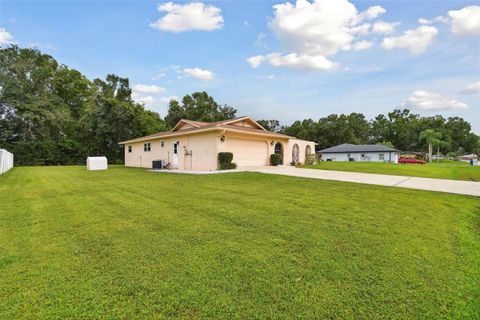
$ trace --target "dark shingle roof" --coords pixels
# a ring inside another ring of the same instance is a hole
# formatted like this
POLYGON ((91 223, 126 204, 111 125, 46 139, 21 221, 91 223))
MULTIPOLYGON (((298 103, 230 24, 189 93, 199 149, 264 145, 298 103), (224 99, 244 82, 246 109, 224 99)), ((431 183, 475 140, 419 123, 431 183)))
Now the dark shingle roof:
POLYGON ((344 144, 324 149, 319 151, 321 153, 345 153, 366 152, 398 152, 398 150, 389 147, 384 145, 378 144, 364 145, 344 144))

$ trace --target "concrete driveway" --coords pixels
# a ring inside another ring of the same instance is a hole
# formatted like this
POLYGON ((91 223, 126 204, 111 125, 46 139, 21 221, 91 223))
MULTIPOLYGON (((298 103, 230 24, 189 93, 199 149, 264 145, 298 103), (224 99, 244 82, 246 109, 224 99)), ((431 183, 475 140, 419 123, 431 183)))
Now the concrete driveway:
POLYGON ((363 173, 325 170, 296 168, 289 166, 281 166, 275 167, 272 166, 268 167, 250 167, 240 168, 240 171, 249 171, 265 173, 317 179, 331 180, 349 182, 387 186, 423 190, 452 193, 458 194, 475 196, 480 197, 480 182, 463 181, 442 179, 436 179, 401 176, 363 173))

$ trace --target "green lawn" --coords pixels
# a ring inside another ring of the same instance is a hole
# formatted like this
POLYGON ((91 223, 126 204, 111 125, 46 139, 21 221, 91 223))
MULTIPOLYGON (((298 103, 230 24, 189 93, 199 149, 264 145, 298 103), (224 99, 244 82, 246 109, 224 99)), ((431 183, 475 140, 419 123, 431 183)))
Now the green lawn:
POLYGON ((457 161, 449 161, 437 163, 428 163, 424 165, 414 164, 395 164, 385 163, 363 162, 329 162, 323 161, 316 165, 301 165, 302 168, 310 168, 328 170, 359 172, 384 174, 393 175, 410 176, 445 179, 475 181, 480 181, 480 166, 471 166, 466 163, 457 161))
POLYGON ((480 202, 479 198, 429 192, 253 173, 235 173, 202 176, 166 174, 116 167, 103 172, 88 172, 82 167, 23 167, 14 169, 0 178, 0 319, 163 319, 167 318, 222 319, 480 319, 480 202))

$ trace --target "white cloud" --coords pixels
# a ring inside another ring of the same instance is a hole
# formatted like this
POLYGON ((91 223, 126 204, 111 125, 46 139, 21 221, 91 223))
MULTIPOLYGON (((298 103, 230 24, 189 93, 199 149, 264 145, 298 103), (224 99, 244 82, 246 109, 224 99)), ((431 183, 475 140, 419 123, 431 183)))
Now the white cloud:
POLYGON ((418 19, 419 24, 424 25, 430 25, 436 23, 442 23, 446 24, 450 23, 450 19, 444 16, 438 16, 433 19, 427 19, 422 17, 418 19))
POLYGON ((358 26, 354 27, 351 28, 350 31, 352 34, 367 35, 369 32, 369 28, 370 30, 371 25, 367 23, 365 23, 358 26))
POLYGON ((265 56, 258 56, 252 57, 246 60, 255 68, 258 67, 263 61, 267 61, 271 65, 275 67, 285 67, 293 69, 304 70, 308 70, 331 71, 337 69, 338 64, 328 59, 324 56, 320 55, 299 55, 296 53, 292 53, 283 55, 280 53, 271 53, 265 56))
POLYGON ((395 22, 391 23, 383 21, 377 21, 379 22, 375 22, 372 28, 373 32, 377 34, 387 35, 393 33, 396 27, 400 24, 399 22, 395 22))
POLYGON ((356 33, 364 33, 368 29, 367 25, 361 27, 361 22, 376 17, 386 11, 381 7, 377 6, 369 8, 365 11, 359 14, 354 5, 347 0, 317 0, 311 3, 305 0, 299 0, 294 4, 288 3, 274 5, 274 17, 270 24, 271 28, 287 48, 299 54, 328 56, 333 55, 346 46, 350 45, 354 39, 356 33))
POLYGON ((423 90, 416 90, 411 94, 406 103, 407 105, 411 105, 416 108, 423 111, 431 111, 454 110, 460 110, 467 109, 470 107, 468 105, 460 101, 443 96, 440 94, 432 92, 428 92, 423 90))
POLYGON ((355 50, 363 50, 371 48, 373 46, 373 42, 365 40, 361 40, 353 44, 352 48, 355 50))
POLYGON ((437 28, 431 26, 427 26, 423 25, 414 30, 409 30, 404 32, 403 36, 384 38, 382 43, 382 47, 388 50, 396 48, 403 48, 407 49, 414 54, 418 54, 424 52, 428 46, 432 44, 438 32, 437 28))
POLYGON ((381 15, 385 13, 387 11, 382 7, 377 5, 375 6, 369 7, 367 10, 361 13, 360 13, 356 19, 356 21, 370 20, 376 18, 381 15))
POLYGON ((429 19, 423 18, 422 17, 418 19, 419 24, 426 25, 432 24, 434 22, 431 20, 427 20, 429 19))
POLYGON ((156 110, 159 108, 165 107, 171 99, 177 99, 177 96, 163 97, 162 98, 161 94, 167 91, 165 88, 154 85, 138 84, 132 87, 132 93, 131 97, 135 102, 143 104, 147 109, 156 110))
POLYGON ((480 93, 480 81, 479 81, 472 83, 466 86, 461 92, 463 94, 475 94, 480 93))
POLYGON ((158 6, 158 11, 168 13, 154 23, 150 25, 162 31, 181 32, 192 30, 212 31, 223 27, 223 19, 220 9, 212 5, 207 5, 200 2, 193 2, 182 5, 171 2, 167 2, 158 6))
POLYGON ((450 19, 446 17, 442 16, 438 16, 432 21, 436 22, 445 23, 443 24, 448 24, 450 21, 450 19))
POLYGON ((153 85, 137 84, 133 86, 133 92, 138 93, 143 93, 158 94, 163 93, 167 90, 164 88, 159 86, 153 85))
POLYGON ((146 108, 150 109, 154 109, 159 107, 163 107, 169 104, 170 100, 177 100, 178 102, 178 97, 173 95, 173 96, 160 97, 148 96, 143 96, 136 94, 132 94, 132 98, 135 102, 143 104, 146 108))
POLYGON ((171 100, 175 100, 179 101, 179 98, 177 96, 173 95, 172 96, 162 97, 157 100, 162 104, 168 104, 171 100))
POLYGON ((211 72, 211 71, 199 68, 186 68, 184 69, 183 70, 184 74, 194 77, 201 80, 212 80, 214 76, 213 72, 211 72))
POLYGON ((254 68, 258 68, 263 61, 265 60, 265 56, 260 55, 256 55, 248 58, 247 61, 253 69, 254 68))
POLYGON ((13 35, 10 34, 6 29, 2 28, 0 28, 0 45, 6 44, 10 44, 14 43, 14 39, 13 35))
POLYGON ((141 103, 142 103, 147 106, 150 106, 154 104, 156 100, 154 97, 150 96, 141 96, 133 95, 132 97, 136 102, 141 103))
POLYGON ((294 3, 287 2, 273 6, 274 16, 269 23, 270 27, 281 42, 284 48, 290 52, 289 54, 276 52, 265 55, 257 55, 246 59, 252 68, 257 68, 265 61, 276 67, 285 67, 297 69, 309 69, 325 71, 330 71, 338 68, 338 64, 327 58, 343 50, 363 50, 371 47, 373 43, 367 40, 355 41, 360 36, 368 35, 372 24, 364 22, 376 18, 387 11, 381 6, 373 6, 362 12, 358 12, 354 5, 347 0, 315 0, 311 2, 304 0, 298 0, 294 3))
POLYGON ((460 35, 480 35, 480 6, 469 6, 463 8, 459 10, 453 10, 448 12, 448 15, 451 19, 451 30, 453 34, 460 35))

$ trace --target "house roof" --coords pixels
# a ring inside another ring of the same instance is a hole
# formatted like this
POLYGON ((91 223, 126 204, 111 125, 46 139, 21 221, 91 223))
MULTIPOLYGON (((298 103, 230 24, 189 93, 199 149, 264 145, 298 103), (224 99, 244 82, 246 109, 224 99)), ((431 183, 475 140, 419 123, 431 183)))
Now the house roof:
POLYGON ((342 144, 336 146, 324 149, 319 151, 321 153, 347 153, 370 152, 398 152, 398 150, 389 147, 381 144, 366 144, 362 145, 348 144, 342 144))
POLYGON ((232 132, 238 132, 247 133, 265 136, 267 137, 292 139, 294 137, 274 132, 268 131, 250 117, 246 116, 238 118, 213 122, 202 122, 183 119, 178 122, 172 130, 158 133, 121 142, 118 144, 124 144, 170 137, 179 136, 197 133, 213 131, 219 131, 224 130, 232 132), (245 127, 232 124, 238 122, 245 120, 250 122, 257 128, 251 127, 245 127), (185 123, 194 126, 185 129, 181 129, 181 125, 185 123))
POLYGON ((242 121, 246 121, 250 122, 253 126, 264 131, 268 131, 256 121, 253 119, 247 116, 241 116, 243 117, 239 117, 231 119, 222 120, 214 122, 207 122, 197 121, 185 119, 181 119, 174 127, 171 131, 177 131, 182 130, 181 128, 182 124, 188 124, 197 128, 215 125, 225 125, 242 121))
POLYGON ((470 154, 466 155, 458 156, 457 159, 478 159, 478 156, 475 154, 470 154))

